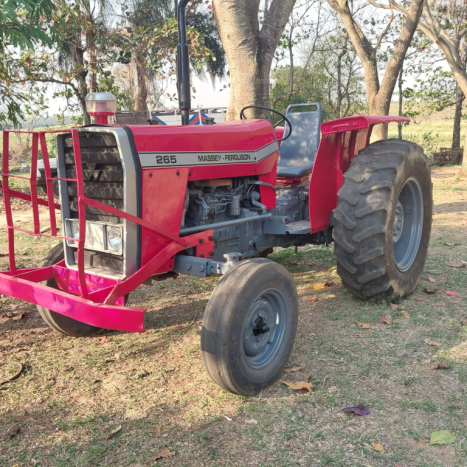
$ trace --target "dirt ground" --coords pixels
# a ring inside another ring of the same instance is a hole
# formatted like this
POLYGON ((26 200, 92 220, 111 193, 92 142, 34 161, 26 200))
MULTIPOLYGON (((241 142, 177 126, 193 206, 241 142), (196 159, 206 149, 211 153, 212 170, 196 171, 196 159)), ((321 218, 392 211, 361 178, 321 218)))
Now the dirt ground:
MULTIPOLYGON (((283 375, 285 381, 310 381, 313 385, 312 392, 293 391, 279 381, 255 398, 236 397, 218 388, 205 373, 200 356, 199 337, 204 308, 217 280, 182 277, 139 288, 131 295, 130 304, 150 310, 150 329, 142 335, 107 331, 86 339, 67 338, 47 328, 32 305, 5 297, 0 298, 0 362, 22 362, 24 370, 19 378, 0 386, 0 466, 324 466, 441 466, 467 466, 467 269, 447 266, 467 259, 467 183, 455 177, 455 168, 433 169, 435 212, 429 255, 422 280, 413 295, 399 303, 399 310, 382 298, 368 302, 353 298, 339 283, 331 247, 303 247, 295 256, 292 249, 279 250, 270 257, 286 266, 293 275, 300 295, 300 319, 296 342, 288 366, 301 368, 283 375), (448 430, 456 435, 455 443, 447 445, 429 445, 430 437, 434 430, 448 430), (371 410, 367 417, 340 412, 343 407, 363 404, 371 410), (391 314, 392 324, 378 322, 383 313, 391 314), (445 295, 447 291, 456 292, 460 297, 445 295), (357 321, 370 327, 359 328, 357 321), (423 288, 437 291, 430 295, 423 288), (323 288, 326 281, 334 284, 323 288)), ((37 266, 55 242, 19 234, 17 248, 19 266, 37 266)), ((8 259, 4 216, 0 220, 0 269, 7 269, 8 259)), ((32 221, 26 203, 15 204, 15 216, 24 227, 32 221)), ((0 382, 17 370, 12 365, 0 365, 0 382)))

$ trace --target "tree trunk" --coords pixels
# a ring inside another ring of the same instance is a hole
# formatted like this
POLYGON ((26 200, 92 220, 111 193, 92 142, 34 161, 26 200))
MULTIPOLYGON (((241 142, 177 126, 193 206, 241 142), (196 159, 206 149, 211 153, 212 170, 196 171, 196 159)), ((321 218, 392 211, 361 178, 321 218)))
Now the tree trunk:
MULTIPOLYGON (((403 66, 401 66, 398 83, 399 91, 399 104, 398 115, 401 117, 403 113, 403 79, 402 81, 403 73, 403 66)), ((399 139, 403 139, 402 132, 402 122, 398 122, 398 137, 399 139)))
POLYGON ((456 84, 456 93, 455 112, 453 129, 452 148, 460 148, 460 134, 461 128, 462 110, 464 95, 460 87, 456 84))
POLYGON ((79 93, 75 93, 80 103, 82 109, 83 119, 83 124, 87 125, 91 124, 91 120, 86 108, 86 104, 85 99, 87 95, 87 84, 86 86, 87 71, 84 66, 84 52, 82 48, 76 48, 75 59, 76 64, 82 71, 78 74, 77 79, 78 83, 79 93))
MULTIPOLYGON (((213 0, 213 9, 229 65, 230 75, 230 97, 228 110, 226 118, 230 120, 238 119, 242 108, 253 104, 269 106, 269 79, 272 61, 279 41, 296 0, 273 0, 266 14, 261 29, 258 18, 260 0, 213 0)), ((249 118, 270 117, 263 112, 256 109, 246 113, 249 118)))
POLYGON ((86 49, 88 64, 88 72, 90 83, 90 92, 97 92, 97 65, 96 42, 97 36, 96 31, 96 27, 94 19, 90 10, 85 11, 86 29, 86 49))
POLYGON ((137 60, 136 63, 137 87, 138 91, 137 98, 137 111, 147 111, 147 101, 148 91, 146 77, 146 71, 145 67, 141 62, 137 60))

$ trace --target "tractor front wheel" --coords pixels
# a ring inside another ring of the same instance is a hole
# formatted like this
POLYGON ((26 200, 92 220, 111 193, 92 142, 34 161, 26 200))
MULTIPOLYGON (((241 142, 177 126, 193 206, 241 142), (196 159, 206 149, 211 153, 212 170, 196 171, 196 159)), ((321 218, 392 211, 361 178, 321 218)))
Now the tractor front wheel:
POLYGON ((291 276, 284 267, 268 259, 257 258, 242 261, 225 275, 217 285, 208 303, 204 316, 201 334, 201 347, 204 366, 214 382, 229 392, 241 395, 255 395, 279 378, 292 350, 298 321, 298 299, 295 285, 291 276))
POLYGON ((338 193, 338 203, 335 212, 335 227, 333 233, 337 271, 341 278, 344 286, 355 295, 365 299, 381 293, 405 297, 414 291, 422 274, 427 254, 432 222, 432 189, 431 176, 426 157, 420 147, 414 143, 401 140, 384 140, 372 144, 363 149, 352 161, 349 170, 345 173, 342 187, 338 193))
MULTIPOLYGON (((63 334, 74 337, 85 337, 97 332, 100 328, 78 321, 45 308, 37 306, 38 312, 46 323, 55 330, 63 334)), ((63 243, 60 243, 53 248, 48 254, 43 263, 42 267, 46 267, 54 265, 64 259, 64 252, 63 243)), ((51 279, 43 284, 56 289, 58 289, 55 279, 51 279)))

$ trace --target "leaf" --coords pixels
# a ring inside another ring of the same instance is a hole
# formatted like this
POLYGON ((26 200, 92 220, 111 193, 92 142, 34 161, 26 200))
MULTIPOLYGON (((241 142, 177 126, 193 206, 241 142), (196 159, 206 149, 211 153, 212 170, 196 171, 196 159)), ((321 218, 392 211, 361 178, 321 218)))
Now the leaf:
POLYGON ((253 419, 248 419, 250 420, 246 420, 245 423, 253 425, 257 425, 258 424, 257 420, 253 419))
POLYGON ((388 313, 384 313, 378 320, 379 322, 384 323, 388 325, 392 325, 393 322, 392 319, 391 315, 388 313))
POLYGON ((318 285, 313 285, 312 288, 316 290, 322 290, 328 288, 323 284, 316 284, 318 285))
POLYGON ((451 444, 455 442, 457 438, 456 435, 446 430, 438 430, 440 431, 435 431, 431 434, 430 441, 430 445, 436 445, 451 444))
POLYGON ((376 443, 372 442, 372 446, 374 450, 379 452, 381 453, 385 453, 387 450, 380 442, 376 443))
POLYGON ((106 337, 108 336, 104 336, 99 338, 99 342, 100 344, 104 344, 112 341, 112 338, 106 337))
POLYGON ((175 455, 175 452, 171 451, 165 447, 161 449, 154 455, 153 460, 156 460, 165 458, 169 458, 175 455))
POLYGON ((307 299, 307 301, 312 302, 317 302, 317 298, 313 298, 311 299, 307 299))
POLYGON ((21 424, 17 423, 8 429, 4 436, 5 439, 11 439, 17 435, 21 430, 21 424))
POLYGON ((428 277, 428 281, 431 283, 435 283, 436 281, 434 278, 430 277, 428 277))
POLYGON ((107 435, 107 439, 110 439, 122 430, 122 425, 118 425, 107 435))
POLYGON ((451 367, 446 363, 444 362, 439 362, 437 366, 438 367, 433 368, 433 370, 448 369, 451 367))
POLYGON ((310 383, 306 382, 293 382, 281 381, 282 383, 286 385, 293 390, 303 390, 309 392, 310 392, 313 387, 314 386, 310 383))
POLYGON ((403 309, 397 304, 391 303, 390 305, 392 310, 397 311, 395 310, 403 309))
POLYGON ((463 326, 467 326, 467 318, 463 318, 465 319, 461 320, 460 324, 463 326))
POLYGON ((330 376, 328 373, 324 378, 322 384, 324 386, 327 380, 327 378, 328 380, 330 376))
POLYGON ((288 259, 288 263, 292 265, 297 265, 299 262, 299 258, 295 257, 295 258, 292 257, 288 259))
POLYGON ((232 418, 228 417, 229 416, 224 415, 224 417, 227 421, 232 422, 232 418))
POLYGON ((10 312, 5 312, 7 313, 4 313, 0 316, 3 318, 12 318, 13 316, 14 315, 10 312))
POLYGON ((324 285, 326 288, 331 287, 335 285, 335 283, 330 281, 326 281, 324 284, 324 285))
POLYGON ((355 324, 356 322, 357 326, 363 329, 369 329, 370 327, 370 325, 366 323, 360 322, 356 320, 355 319, 355 324))
POLYGON ((405 310, 401 310, 401 314, 407 319, 411 319, 411 317, 405 310))
POLYGON ((428 444, 425 440, 421 439, 419 439, 418 442, 418 444, 422 446, 426 446, 428 444))
POLYGON ((13 320, 17 321, 27 317, 28 315, 28 313, 21 313, 17 314, 13 316, 13 320))
POLYGON ((286 373, 299 371, 300 369, 301 371, 302 367, 294 367, 290 368, 286 368, 282 371, 286 373))
POLYGON ((346 407, 341 410, 343 412, 352 412, 357 415, 361 416, 365 416, 369 414, 370 412, 369 408, 366 407, 362 404, 358 404, 360 405, 350 407, 346 407))
POLYGON ((467 264, 466 262, 462 261, 454 261, 456 262, 446 263, 446 265, 452 268, 466 268, 467 264))
POLYGON ((442 344, 437 342, 431 341, 427 339, 425 339, 424 342, 429 345, 433 346, 438 347, 438 348, 442 346, 442 344))
POLYGON ((447 291, 446 290, 445 295, 449 296, 456 297, 460 298, 460 295, 453 291, 447 291))
POLYGON ((435 294, 437 292, 437 288, 431 289, 429 289, 425 287, 423 287, 424 292, 430 295, 435 294))
POLYGON ((415 299, 416 301, 422 303, 420 302, 425 302, 425 299, 421 298, 417 298, 415 299))

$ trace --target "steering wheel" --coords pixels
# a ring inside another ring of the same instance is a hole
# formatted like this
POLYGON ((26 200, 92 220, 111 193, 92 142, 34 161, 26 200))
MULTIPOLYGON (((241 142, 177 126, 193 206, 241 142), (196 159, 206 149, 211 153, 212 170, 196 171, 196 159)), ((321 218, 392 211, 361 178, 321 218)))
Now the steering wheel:
POLYGON ((281 117, 281 120, 273 126, 274 129, 284 122, 287 124, 289 130, 286 136, 284 136, 277 141, 281 142, 285 140, 291 136, 292 132, 292 127, 291 123, 287 117, 282 113, 274 109, 267 107, 259 105, 251 105, 243 108, 240 113, 240 120, 246 120, 247 118, 244 112, 248 109, 252 108, 256 108, 269 111, 278 115, 281 117))

